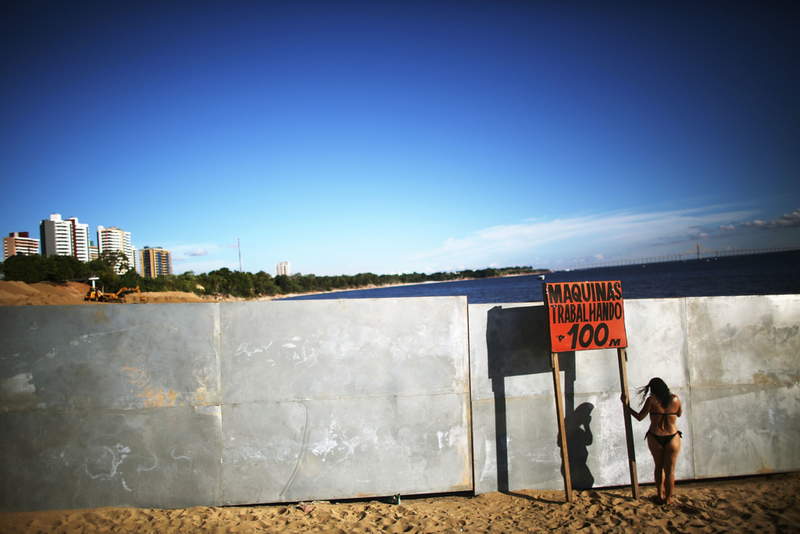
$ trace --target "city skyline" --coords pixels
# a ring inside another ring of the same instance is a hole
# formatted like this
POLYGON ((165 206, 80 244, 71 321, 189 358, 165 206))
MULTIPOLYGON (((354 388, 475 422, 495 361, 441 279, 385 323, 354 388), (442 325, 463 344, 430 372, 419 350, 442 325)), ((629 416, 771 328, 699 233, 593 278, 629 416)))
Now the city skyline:
POLYGON ((800 18, 795 7, 777 3, 727 5, 564 2, 556 5, 533 3, 282 3, 244 1, 222 4, 132 4, 32 2, 0 7, 0 64, 5 74, 0 89, 0 183, 8 200, 0 214, 0 231, 38 233, 38 222, 52 213, 113 224, 132 233, 137 243, 172 250, 174 272, 239 269, 239 240, 243 271, 271 273, 280 262, 291 261, 293 271, 317 275, 452 271, 521 265, 554 269, 572 265, 682 253, 698 243, 715 250, 792 247, 800 245, 800 114, 795 95, 800 77, 800 18))

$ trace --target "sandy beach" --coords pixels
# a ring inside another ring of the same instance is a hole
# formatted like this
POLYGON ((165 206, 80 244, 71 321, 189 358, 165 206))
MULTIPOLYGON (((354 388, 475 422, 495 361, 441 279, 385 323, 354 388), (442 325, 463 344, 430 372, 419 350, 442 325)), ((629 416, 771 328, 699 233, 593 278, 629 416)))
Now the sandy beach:
MULTIPOLYGON (((62 305, 99 304, 95 302, 84 301, 84 297, 91 287, 87 283, 71 282, 63 284, 42 283, 28 284, 16 281, 6 281, 0 280, 0 305, 7 306, 42 305, 62 305)), ((192 293, 180 292, 147 292, 143 294, 150 303, 210 302, 209 299, 204 299, 192 293)), ((141 302, 137 293, 129 293, 124 296, 124 303, 136 303, 141 302)), ((104 303, 108 305, 118 305, 111 303, 104 303)))
POLYGON ((357 533, 382 532, 390 533, 531 532, 640 532, 645 533, 800 532, 800 472, 741 478, 679 483, 676 489, 676 502, 666 507, 654 502, 655 488, 651 485, 641 485, 642 499, 633 501, 629 487, 574 491, 574 503, 565 503, 563 491, 520 490, 506 494, 490 493, 474 496, 445 496, 403 497, 400 504, 391 504, 388 499, 362 501, 297 503, 259 506, 207 507, 167 510, 121 508, 0 514, 0 533, 76 533, 110 531, 152 533, 200 531, 218 533, 282 532, 357 533))

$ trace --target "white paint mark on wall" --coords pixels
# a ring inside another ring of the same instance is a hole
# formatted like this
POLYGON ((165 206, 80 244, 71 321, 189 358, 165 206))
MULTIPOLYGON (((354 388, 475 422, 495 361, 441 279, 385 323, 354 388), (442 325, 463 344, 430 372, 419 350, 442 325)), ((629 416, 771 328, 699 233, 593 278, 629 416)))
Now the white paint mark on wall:
POLYGON ((16 395, 34 395, 36 390, 34 384, 29 383, 33 378, 31 373, 23 373, 4 380, 0 384, 0 389, 5 396, 16 395))
POLYGON ((217 405, 211 406, 195 406, 196 413, 206 415, 216 415, 221 417, 221 407, 217 405))
POLYGON ((119 443, 112 448, 110 447, 102 447, 110 456, 110 461, 109 472, 107 473, 102 472, 97 474, 93 474, 89 472, 88 463, 84 463, 84 471, 92 480, 100 478, 104 480, 111 480, 117 473, 117 469, 124 461, 127 458, 130 448, 119 443))
POLYGON ((238 356, 242 354, 246 354, 246 358, 249 359, 255 354, 265 352, 269 349, 273 342, 269 342, 266 346, 256 347, 249 347, 246 342, 241 342, 235 351, 235 355, 238 356))
POLYGON ((139 467, 137 468, 137 472, 148 472, 154 470, 158 465, 158 459, 156 455, 151 451, 148 450, 152 456, 154 461, 154 465, 152 467, 148 468, 139 467))

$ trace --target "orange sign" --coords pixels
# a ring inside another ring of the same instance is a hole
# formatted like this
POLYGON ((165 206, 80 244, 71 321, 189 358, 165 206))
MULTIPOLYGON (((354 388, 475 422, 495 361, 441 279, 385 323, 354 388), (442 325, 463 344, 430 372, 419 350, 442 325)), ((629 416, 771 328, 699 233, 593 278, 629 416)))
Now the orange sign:
POLYGON ((624 318, 623 295, 620 281, 605 281, 601 282, 580 282, 544 283, 544 300, 547 307, 552 352, 560 352, 627 347, 624 318))

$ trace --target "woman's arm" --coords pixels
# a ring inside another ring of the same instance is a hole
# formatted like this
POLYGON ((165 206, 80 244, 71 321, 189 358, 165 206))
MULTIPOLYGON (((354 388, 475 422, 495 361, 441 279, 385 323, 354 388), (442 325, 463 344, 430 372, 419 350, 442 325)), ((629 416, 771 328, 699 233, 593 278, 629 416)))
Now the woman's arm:
POLYGON ((630 407, 628 397, 624 391, 621 396, 621 400, 623 403, 625 411, 634 417, 639 421, 641 421, 647 416, 650 411, 651 405, 651 400, 650 396, 645 402, 640 412, 636 412, 633 408, 630 407))

